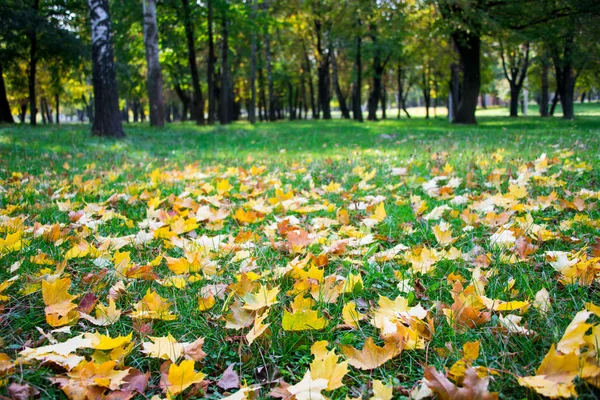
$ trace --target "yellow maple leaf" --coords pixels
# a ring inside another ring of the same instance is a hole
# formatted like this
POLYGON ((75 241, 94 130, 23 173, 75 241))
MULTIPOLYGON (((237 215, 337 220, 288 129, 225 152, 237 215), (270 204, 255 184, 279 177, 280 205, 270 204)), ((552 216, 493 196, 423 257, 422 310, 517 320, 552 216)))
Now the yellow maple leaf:
POLYGON ((311 372, 312 371, 308 370, 301 381, 295 385, 287 387, 287 391, 292 394, 294 399, 299 400, 327 400, 321 393, 321 391, 326 389, 328 384, 326 379, 318 378, 320 379, 315 379, 311 376, 311 372))
POLYGON ((557 351, 553 344, 549 351, 536 371, 536 375, 518 378, 519 384, 532 389, 544 396, 552 398, 562 397, 566 398, 578 396, 573 381, 580 371, 579 358, 575 353, 561 354, 557 351))
POLYGON ((42 294, 45 307, 46 320, 49 325, 56 327, 66 325, 78 318, 78 314, 76 310, 77 305, 71 302, 78 297, 68 293, 71 283, 70 278, 62 278, 50 282, 46 280, 42 281, 42 294))
POLYGON ((291 313, 286 310, 284 312, 282 320, 282 326, 284 330, 289 331, 316 330, 320 330, 327 326, 328 322, 325 318, 319 316, 316 310, 309 309, 307 310, 302 310, 291 313))
POLYGON ((433 231, 438 244, 445 247, 455 242, 457 239, 452 237, 452 233, 451 226, 447 223, 445 221, 441 221, 439 224, 433 227, 433 231))
POLYGON ((171 304, 170 302, 163 298, 157 293, 148 289, 142 300, 135 305, 135 311, 131 313, 131 317, 135 319, 149 319, 166 320, 168 321, 177 319, 177 316, 171 313, 169 309, 171 304))
POLYGON ((373 380, 373 396, 369 400, 392 400, 393 396, 393 386, 384 384, 381 380, 373 380))
POLYGON ((249 293, 244 296, 243 299, 245 303, 243 307, 245 309, 256 311, 261 309, 265 307, 269 307, 272 305, 277 303, 277 295, 280 291, 279 287, 275 287, 271 289, 267 289, 267 286, 261 285, 256 293, 249 293))
POLYGON ((194 369, 194 360, 184 360, 179 365, 175 364, 171 364, 168 371, 167 380, 164 391, 166 392, 169 398, 176 396, 192 385, 198 383, 202 382, 202 381, 206 375, 201 372, 196 372, 194 369))
POLYGON ((179 359, 184 352, 185 344, 179 343, 170 333, 165 337, 148 337, 152 342, 144 342, 142 345, 142 351, 149 356, 164 359, 168 359, 175 363, 179 359))
POLYGON ((356 310, 356 304, 354 301, 350 301, 344 305, 342 312, 344 323, 356 329, 358 328, 358 322, 366 317, 364 314, 362 314, 356 310))
POLYGON ((360 351, 349 345, 345 345, 341 346, 341 349, 348 361, 348 363, 356 368, 364 370, 370 370, 380 366, 394 357, 397 353, 397 346, 395 342, 388 341, 382 346, 376 345, 373 339, 370 336, 365 342, 363 347, 360 351))
POLYGON ((132 333, 126 336, 119 336, 115 338, 111 338, 110 336, 105 335, 95 332, 97 333, 86 333, 85 338, 91 340, 91 347, 97 350, 111 350, 122 346, 130 343, 132 339, 132 333))
POLYGON ((333 390, 343 386, 342 379, 348 372, 348 362, 342 362, 338 364, 339 356, 335 354, 335 350, 328 351, 327 349, 328 341, 318 341, 313 344, 311 348, 311 354, 315 357, 310 366, 311 376, 316 379, 322 378, 327 380, 328 384, 326 390, 333 390))
POLYGON ((98 326, 107 326, 117 322, 120 318, 122 311, 116 308, 116 304, 113 298, 109 298, 109 305, 107 306, 101 303, 97 304, 95 310, 95 318, 89 315, 80 312, 80 317, 85 319, 98 326))
POLYGON ((270 323, 264 324, 263 325, 263 321, 267 318, 268 314, 268 310, 260 315, 256 315, 253 326, 247 334, 246 338, 250 346, 259 336, 261 336, 265 332, 270 325, 270 323))

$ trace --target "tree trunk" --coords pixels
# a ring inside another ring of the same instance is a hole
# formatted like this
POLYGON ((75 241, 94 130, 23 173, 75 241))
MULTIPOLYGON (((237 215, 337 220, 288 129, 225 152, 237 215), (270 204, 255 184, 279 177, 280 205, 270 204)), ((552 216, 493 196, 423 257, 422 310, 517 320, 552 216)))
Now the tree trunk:
MULTIPOLYGON (((30 117, 30 124, 34 127, 37 123, 36 92, 37 54, 37 21, 33 22, 31 30, 28 30, 27 34, 30 44, 30 55, 28 69, 28 87, 29 95, 30 117)), ((39 8, 40 0, 34 0, 32 9, 33 11, 34 18, 37 18, 39 8)))
POLYGON ((539 109, 540 113, 540 116, 544 117, 548 117, 549 113, 548 112, 549 90, 548 80, 549 66, 546 54, 542 56, 541 85, 541 93, 539 109))
POLYGON ((584 91, 581 95, 580 103, 583 104, 585 101, 586 96, 586 92, 584 91))
POLYGON ((306 69, 306 71, 309 88, 310 99, 312 115, 312 119, 318 119, 319 116, 315 100, 314 88, 312 76, 312 71, 311 64, 306 47, 304 41, 302 42, 304 54, 304 58, 306 69))
POLYGON ((125 136, 122 126, 119 109, 119 104, 116 75, 114 61, 111 26, 108 0, 87 0, 90 10, 92 30, 92 66, 95 110, 92 134, 96 136, 105 136, 118 138, 125 136))
POLYGON ((555 91, 551 107, 549 113, 550 116, 554 116, 555 109, 560 97, 558 87, 555 91))
MULTIPOLYGON (((266 94, 265 81, 262 67, 259 67, 258 70, 259 96, 260 97, 259 114, 259 118, 262 122, 268 120, 268 107, 266 99, 266 94)), ((259 65, 261 64, 259 60, 259 65)))
POLYGON ((52 124, 53 122, 52 115, 49 102, 48 101, 46 97, 44 97, 44 110, 46 114, 46 119, 49 124, 52 124))
POLYGON ((327 120, 331 119, 330 98, 329 88, 330 84, 329 63, 330 53, 323 48, 322 27, 321 21, 317 19, 314 23, 317 37, 317 49, 319 61, 318 68, 318 101, 320 110, 323 112, 323 119, 327 120))
POLYGON ((153 126, 163 127, 165 123, 165 114, 163 97, 162 92, 162 76, 159 58, 158 33, 156 14, 156 0, 143 0, 144 28, 144 38, 147 67, 147 86, 149 103, 150 125, 153 126))
MULTIPOLYGON (((274 87, 273 78, 271 58, 270 39, 269 27, 266 25, 264 31, 265 52, 267 71, 268 99, 268 104, 264 105, 269 109, 265 110, 268 116, 269 121, 276 121, 275 106, 274 87)), ((267 15, 268 13, 268 0, 263 0, 263 9, 267 15)))
POLYGON ((382 87, 380 97, 381 101, 382 119, 383 120, 387 119, 387 111, 386 113, 387 107, 387 91, 385 86, 385 82, 382 82, 382 87))
MULTIPOLYGON (((358 33, 355 38, 356 46, 356 51, 354 63, 355 79, 353 83, 352 92, 352 99, 353 119, 360 122, 363 122, 362 109, 361 88, 362 90, 362 60, 361 56, 362 38, 358 33)), ((361 20, 357 18, 357 32, 360 28, 361 24, 361 20)))
POLYGON ((462 85, 462 92, 456 108, 455 117, 452 123, 469 124, 476 124, 475 112, 476 110, 481 81, 480 76, 480 66, 481 40, 479 35, 474 32, 468 32, 461 30, 457 30, 452 33, 453 41, 458 51, 463 74, 462 85))
POLYGON ((59 94, 57 94, 55 95, 56 113, 56 124, 60 124, 59 116, 60 114, 60 101, 59 94))
POLYGON ((40 99, 41 115, 42 119, 42 123, 45 125, 47 124, 45 108, 44 100, 45 101, 43 97, 40 99))
POLYGON ((25 124, 26 120, 25 122, 27 112, 27 108, 28 104, 26 103, 22 103, 20 106, 20 112, 19 116, 20 122, 21 124, 25 124))
POLYGON ((227 124, 231 122, 231 115, 230 117, 231 108, 229 103, 230 99, 230 93, 231 87, 229 79, 228 52, 229 54, 228 38, 229 32, 226 11, 224 11, 222 17, 222 33, 221 66, 221 80, 220 103, 220 123, 223 125, 227 124))
POLYGON ((5 83, 4 79, 3 74, 2 64, 0 62, 0 124, 4 123, 13 124, 14 120, 11 111, 10 106, 8 102, 5 83))
POLYGON ((208 58, 207 73, 208 95, 208 122, 211 126, 215 121, 216 102, 215 95, 215 67, 216 59, 214 42, 213 31, 213 0, 207 0, 208 12, 208 58))
POLYGON ((520 89, 522 88, 517 87, 514 83, 510 83, 510 117, 517 117, 518 115, 519 97, 520 89))
POLYGON ((184 25, 187 45, 188 57, 188 61, 191 73, 193 89, 192 108, 192 116, 198 125, 204 124, 204 100, 203 100, 196 60, 196 53, 195 46, 194 31, 189 0, 182 0, 184 16, 184 25))
POLYGON ((339 83, 338 76, 338 71, 336 59, 335 54, 331 46, 329 52, 331 55, 332 71, 334 87, 338 101, 342 118, 349 119, 350 117, 350 113, 347 107, 345 97, 344 97, 339 83))
POLYGON ((426 119, 429 119, 430 115, 429 116, 430 100, 430 92, 429 83, 426 70, 426 66, 423 66, 422 77, 422 83, 423 87, 422 90, 424 99, 424 103, 426 114, 426 119))
MULTIPOLYGON (((251 41, 250 72, 250 80, 251 96, 250 103, 248 109, 248 119, 251 124, 256 124, 256 61, 257 39, 256 30, 253 26, 251 41)), ((255 24, 256 17, 258 10, 258 5, 257 0, 253 0, 252 23, 255 24)))

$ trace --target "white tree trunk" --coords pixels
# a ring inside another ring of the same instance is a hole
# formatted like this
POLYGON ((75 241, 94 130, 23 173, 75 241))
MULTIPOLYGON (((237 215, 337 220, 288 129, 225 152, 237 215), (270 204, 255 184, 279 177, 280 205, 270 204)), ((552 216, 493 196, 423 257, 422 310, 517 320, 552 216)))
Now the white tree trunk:
POLYGON ((95 115, 92 130, 93 135, 102 136, 123 137, 124 133, 122 128, 115 69, 109 8, 108 0, 88 0, 90 11, 92 42, 92 63, 95 115))

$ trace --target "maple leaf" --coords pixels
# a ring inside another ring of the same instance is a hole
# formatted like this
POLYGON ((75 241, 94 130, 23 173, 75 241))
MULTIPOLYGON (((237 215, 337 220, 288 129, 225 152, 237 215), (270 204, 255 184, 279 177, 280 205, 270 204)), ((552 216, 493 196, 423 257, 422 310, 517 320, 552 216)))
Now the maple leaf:
POLYGON ((315 359, 311 362, 310 367, 311 376, 315 379, 323 378, 327 380, 327 385, 326 390, 333 390, 343 386, 342 379, 348 372, 348 362, 342 362, 338 364, 339 356, 335 354, 335 350, 328 351, 327 349, 328 341, 318 341, 313 344, 311 348, 311 353, 315 359))
POLYGON ((266 286, 261 285, 256 293, 249 293, 244 296, 243 299, 245 303, 243 307, 245 309, 257 311, 265 307, 269 307, 272 305, 277 303, 277 295, 280 291, 279 287, 275 287, 268 290, 266 286))
POLYGON ((89 321, 93 324, 99 326, 107 326, 117 322, 120 318, 122 311, 116 308, 116 304, 113 298, 109 298, 109 304, 110 305, 106 306, 101 303, 97 304, 95 310, 95 317, 80 312, 80 317, 89 321))
POLYGON ((223 373, 222 378, 217 382, 217 386, 222 389, 228 391, 232 389, 236 389, 240 387, 240 380, 239 376, 235 370, 235 364, 230 364, 223 373))
POLYGON ((562 354, 557 351, 553 344, 551 348, 536 371, 536 375, 518 378, 519 384, 532 389, 544 396, 552 398, 563 397, 563 398, 576 397, 577 394, 573 380, 578 376, 580 370, 579 357, 574 353, 562 354))
POLYGON ((288 331, 319 330, 324 328, 329 324, 325 318, 319 316, 317 310, 305 309, 291 313, 285 309, 282 320, 282 326, 284 330, 288 331))
POLYGON ((441 221, 439 224, 433 227, 433 231, 438 244, 445 247, 455 242, 457 239, 452 237, 452 232, 451 227, 446 221, 441 221))
POLYGON ((135 311, 130 314, 133 319, 149 319, 166 320, 168 321, 177 319, 177 315, 172 314, 169 309, 172 304, 155 292, 148 289, 142 300, 135 305, 135 311))
POLYGON ((268 310, 260 315, 256 315, 255 318, 254 324, 250 331, 247 333, 246 338, 250 346, 259 336, 261 336, 265 332, 270 325, 270 323, 264 324, 263 325, 263 321, 267 318, 268 314, 268 310))
POLYGON ((493 400, 498 399, 498 393, 491 393, 488 391, 489 381, 489 377, 480 378, 477 373, 477 370, 473 368, 466 368, 462 387, 458 387, 453 383, 444 375, 436 370, 434 366, 430 366, 425 369, 425 378, 430 389, 437 395, 440 400, 471 400, 475 399, 482 400, 493 400))
POLYGON ((313 379, 311 375, 311 371, 308 370, 301 381, 295 385, 287 387, 287 391, 294 396, 294 399, 299 400, 328 400, 320 393, 327 388, 328 382, 326 379, 318 378, 320 379, 313 379))
POLYGON ((190 343, 186 343, 184 348, 184 352, 183 352, 185 359, 197 361, 202 361, 206 357, 206 353, 202 349, 204 342, 204 338, 197 338, 194 342, 190 343))
POLYGON ((378 380, 373 380, 373 396, 369 400, 392 400, 393 396, 393 386, 385 385, 382 381, 378 380))
POLYGON ((170 333, 165 337, 148 337, 152 342, 144 342, 142 345, 142 351, 149 356, 164 359, 168 359, 175 363, 180 358, 184 351, 186 344, 184 343, 178 343, 170 333))
POLYGON ((164 391, 168 396, 170 398, 179 394, 192 385, 198 383, 202 382, 206 375, 201 372, 196 372, 194 369, 194 361, 190 360, 184 360, 179 365, 175 364, 171 364, 169 367, 166 381, 164 391))
POLYGON ((532 304, 534 308, 538 309, 539 313, 543 315, 547 315, 551 309, 551 305, 549 292, 544 288, 542 288, 536 293, 535 298, 532 304))
POLYGON ((42 281, 42 295, 45 306, 46 322, 51 326, 55 327, 67 325, 78 318, 77 307, 72 301, 78 297, 68 293, 71 283, 69 278, 55 279, 54 282, 42 281))
POLYGON ((364 319, 367 315, 362 314, 356 310, 356 304, 354 301, 350 301, 344 305, 342 312, 342 316, 344 323, 356 329, 358 328, 358 322, 364 319))
POLYGON ((115 338, 97 333, 86 333, 84 336, 85 338, 90 340, 92 348, 99 350, 111 350, 116 348, 127 344, 131 342, 132 338, 132 333, 126 336, 120 336, 115 338))
POLYGON ((68 372, 66 376, 60 376, 49 379, 56 383, 58 383, 62 390, 70 399, 77 400, 82 400, 97 397, 93 394, 100 392, 101 394, 106 389, 113 390, 118 390, 129 373, 129 368, 125 370, 115 370, 116 361, 109 361, 99 364, 92 361, 84 361, 72 370, 68 372))
POLYGON ((356 368, 364 370, 371 370, 382 365, 394 357, 397 353, 397 346, 395 342, 389 341, 382 346, 378 346, 370 336, 365 342, 362 349, 358 350, 350 345, 342 345, 341 349, 347 359, 348 363, 356 368))

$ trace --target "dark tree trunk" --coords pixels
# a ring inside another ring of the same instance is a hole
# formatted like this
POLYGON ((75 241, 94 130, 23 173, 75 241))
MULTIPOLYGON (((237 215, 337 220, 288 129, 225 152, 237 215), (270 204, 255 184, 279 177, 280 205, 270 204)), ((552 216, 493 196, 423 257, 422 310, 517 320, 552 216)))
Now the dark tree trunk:
POLYGON ((554 95, 549 113, 550 116, 554 116, 555 109, 560 97, 559 91, 558 88, 557 88, 554 94, 554 95))
POLYGON ((545 54, 542 57, 541 82, 541 92, 539 109, 540 113, 540 116, 545 117, 549 116, 548 108, 549 96, 549 86, 548 81, 549 67, 549 63, 545 54))
POLYGON ((586 92, 584 91, 581 95, 580 103, 583 104, 585 101, 586 96, 586 92))
MULTIPOLYGON (((259 67, 258 70, 259 96, 260 100, 259 103, 259 121, 266 121, 268 117, 267 116, 268 108, 266 100, 266 94, 265 81, 262 67, 259 67)), ((259 64, 260 66, 260 61, 259 64)))
POLYGON ((156 13, 156 0, 143 0, 144 26, 144 35, 145 51, 147 63, 147 86, 149 103, 150 125, 153 126, 163 127, 165 123, 165 117, 164 104, 162 92, 162 76, 159 58, 158 33, 156 13))
POLYGON ((332 71, 334 86, 339 105, 342 118, 350 119, 350 113, 348 109, 346 104, 346 100, 343 94, 339 83, 337 63, 336 59, 335 54, 331 46, 329 52, 331 56, 332 71))
POLYGON ((307 75, 307 79, 309 88, 310 102, 311 103, 312 119, 318 119, 319 115, 316 104, 315 98, 311 64, 306 47, 304 41, 302 42, 304 54, 304 60, 306 69, 305 70, 307 75))
POLYGON ((398 65, 397 70, 397 109, 398 107, 397 115, 397 119, 401 119, 401 112, 404 105, 403 82, 404 81, 403 76, 403 70, 401 66, 402 65, 398 65))
POLYGON ((382 91, 380 96, 381 98, 382 119, 383 120, 387 119, 387 111, 386 113, 387 107, 387 93, 385 85, 385 83, 382 83, 382 91))
POLYGON ((376 27, 372 22, 369 27, 369 34, 375 48, 372 67, 373 69, 373 86, 368 99, 368 120, 375 121, 377 120, 377 110, 382 92, 382 75, 384 71, 387 60, 382 60, 381 50, 377 44, 378 39, 376 27))
POLYGON ((422 77, 422 89, 426 114, 426 119, 429 119, 430 115, 429 116, 430 101, 431 97, 430 96, 430 91, 429 80, 427 75, 426 66, 423 66, 422 77))
POLYGON ((517 88, 514 84, 510 84, 510 104, 509 108, 510 112, 510 117, 518 117, 519 99, 520 88, 517 88))
POLYGON ((44 125, 47 124, 45 108, 45 104, 44 103, 45 99, 42 97, 40 100, 41 113, 42 121, 42 122, 44 125))
POLYGON ((231 123, 231 114, 230 95, 231 85, 229 79, 230 75, 228 61, 229 45, 228 36, 229 38, 228 22, 226 12, 224 12, 222 16, 222 29, 221 70, 221 82, 220 105, 220 123, 223 125, 231 123))
MULTIPOLYGON (((251 41, 250 72, 250 81, 251 97, 248 109, 248 118, 250 123, 255 124, 256 122, 256 98, 257 100, 256 91, 256 65, 257 57, 256 53, 257 49, 257 39, 256 30, 253 26, 251 41)), ((258 4, 257 0, 253 0, 252 23, 256 22, 255 21, 258 10, 258 4)))
POLYGON ((329 71, 330 55, 328 51, 326 51, 323 45, 323 40, 322 23, 318 19, 314 21, 317 39, 317 49, 319 61, 318 68, 318 101, 320 110, 323 112, 323 119, 327 120, 331 119, 330 98, 330 75, 329 71))
POLYGON ((13 124, 14 120, 11 112, 7 97, 6 88, 4 79, 3 74, 2 64, 0 62, 0 124, 5 123, 13 124))
MULTIPOLYGON (((272 68, 271 57, 270 38, 269 28, 267 24, 264 31, 265 52, 267 71, 268 97, 268 110, 269 111, 265 110, 268 115, 268 121, 274 121, 277 119, 275 111, 275 105, 274 88, 272 68)), ((267 15, 268 13, 268 0, 263 0, 263 9, 267 15)))
POLYGON ((191 73, 193 90, 192 107, 192 116, 198 125, 204 124, 204 101, 202 95, 196 59, 196 54, 194 34, 194 27, 192 21, 191 11, 190 7, 189 0, 182 0, 184 16, 184 25, 187 45, 188 57, 188 61, 191 73))
POLYGON ((60 124, 59 115, 60 117, 60 101, 59 94, 57 94, 55 95, 56 113, 56 124, 60 124))
POLYGON ((114 61, 111 26, 109 14, 109 0, 88 0, 90 10, 92 30, 92 65, 95 109, 92 130, 94 136, 124 137, 119 109, 119 104, 116 75, 114 61))
POLYGON ((561 105, 563 110, 563 119, 570 120, 574 119, 574 90, 577 77, 574 71, 574 57, 573 53, 574 41, 574 35, 573 31, 570 31, 566 39, 562 56, 555 50, 553 55, 556 80, 557 84, 557 89, 559 93, 561 105))
MULTIPOLYGON (((355 79, 353 83, 352 90, 352 99, 353 119, 360 122, 363 122, 362 109, 362 100, 361 96, 362 86, 362 60, 361 56, 362 38, 358 33, 355 38, 356 47, 355 51, 356 51, 354 63, 355 79)), ((358 32, 362 23, 360 19, 357 19, 357 30, 358 32)))
POLYGON ((208 58, 207 73, 208 95, 208 123, 212 125, 215 121, 216 102, 215 95, 215 65, 216 61, 213 31, 213 0, 207 0, 208 12, 208 58))
POLYGON ((519 96, 524 82, 529 64, 529 43, 526 43, 523 50, 521 49, 509 51, 508 57, 509 59, 509 63, 508 68, 505 60, 504 49, 501 42, 501 48, 500 52, 504 74, 509 83, 510 89, 510 117, 517 117, 518 115, 519 96))
POLYGON ((132 107, 133 121, 135 123, 139 122, 139 102, 136 100, 135 99, 132 103, 132 107))
POLYGON ((24 103, 20 105, 20 112, 19 116, 20 122, 21 124, 25 124, 26 120, 25 122, 27 112, 27 108, 28 104, 26 103, 24 103))
POLYGON ((481 40, 479 35, 475 31, 468 32, 461 30, 455 30, 452 34, 453 41, 458 51, 463 75, 461 89, 462 92, 456 108, 455 114, 454 123, 467 124, 476 124, 475 114, 481 82, 480 75, 480 66, 481 40))
MULTIPOLYGON (((31 28, 27 33, 30 44, 30 55, 28 69, 28 87, 29 95, 30 117, 30 123, 33 127, 37 124, 36 117, 37 117, 36 100, 36 85, 37 59, 38 55, 37 54, 37 21, 33 21, 31 28)), ((40 0, 34 0, 32 9, 33 11, 34 18, 37 18, 39 8, 40 0)))

